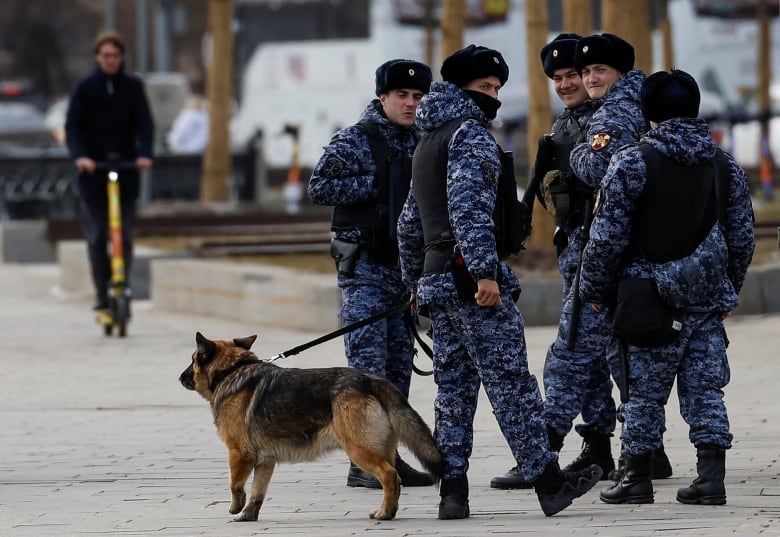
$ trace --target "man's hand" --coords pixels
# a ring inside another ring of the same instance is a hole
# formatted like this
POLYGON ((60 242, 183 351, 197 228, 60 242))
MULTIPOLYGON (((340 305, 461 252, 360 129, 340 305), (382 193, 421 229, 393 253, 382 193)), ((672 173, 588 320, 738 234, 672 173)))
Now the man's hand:
POLYGON ((500 305, 502 304, 499 287, 495 280, 483 278, 477 281, 478 290, 475 295, 476 303, 480 306, 484 306, 486 307, 500 305))
POLYGON ((96 164, 94 160, 88 157, 80 157, 75 160, 75 166, 80 172, 84 172, 89 174, 93 174, 96 168, 96 164))
POLYGON ((152 159, 145 157, 138 157, 135 162, 136 168, 142 170, 151 169, 153 163, 152 159))

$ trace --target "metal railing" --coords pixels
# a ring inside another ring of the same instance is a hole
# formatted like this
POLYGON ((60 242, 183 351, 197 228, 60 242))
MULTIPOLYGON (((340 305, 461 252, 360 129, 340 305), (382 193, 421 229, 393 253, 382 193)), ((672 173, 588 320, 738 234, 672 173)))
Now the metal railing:
MULTIPOLYGON (((59 218, 69 218, 79 215, 79 204, 76 183, 77 174, 72 159, 63 155, 40 154, 29 156, 9 156, 0 158, 0 219, 59 218)), ((200 154, 188 155, 161 154, 155 157, 153 168, 142 175, 141 206, 153 201, 172 200, 198 200, 200 193, 202 158, 200 154)), ((252 201, 257 199, 255 175, 257 151, 250 151, 233 155, 232 194, 237 201, 252 201)))

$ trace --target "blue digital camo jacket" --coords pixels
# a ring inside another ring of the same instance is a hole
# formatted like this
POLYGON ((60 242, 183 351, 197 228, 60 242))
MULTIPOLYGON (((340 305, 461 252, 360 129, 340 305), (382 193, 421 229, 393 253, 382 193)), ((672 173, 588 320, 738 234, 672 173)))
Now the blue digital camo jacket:
MULTIPOLYGON (((584 302, 603 304, 610 300, 614 285, 619 275, 642 277, 654 277, 649 262, 636 258, 630 259, 620 275, 620 264, 631 233, 632 216, 646 182, 646 169, 641 150, 634 144, 618 150, 612 158, 602 184, 601 197, 590 232, 590 239, 584 251, 580 287, 580 295, 584 302)), ((744 172, 731 156, 727 155, 730 177, 726 213, 721 228, 728 252, 727 276, 717 290, 699 300, 696 311, 729 311, 738 304, 738 293, 742 286, 754 249, 753 215, 749 184, 744 172)), ((698 119, 676 118, 662 122, 640 139, 678 162, 686 164, 699 164, 712 158, 717 148, 705 121, 698 119)))
POLYGON ((640 70, 634 69, 627 73, 614 84, 600 101, 601 105, 589 120, 585 141, 575 146, 570 155, 570 165, 576 176, 594 188, 599 188, 612 155, 622 146, 636 142, 647 129, 648 125, 642 114, 639 98, 641 87, 646 77, 640 70))
MULTIPOLYGON (((499 280, 502 294, 517 292, 520 287, 516 276, 508 264, 499 260, 497 253, 492 215, 496 199, 498 180, 501 171, 500 148, 486 127, 487 118, 475 103, 460 87, 448 82, 433 82, 429 93, 424 96, 417 111, 417 126, 426 131, 432 131, 452 119, 469 116, 479 118, 464 121, 452 135, 448 147, 447 194, 450 225, 469 271, 474 280, 489 278, 499 280)), ((445 273, 422 277, 424 258, 424 238, 418 206, 412 189, 399 219, 398 232, 402 277, 412 293, 416 292, 419 305, 454 299, 456 292, 451 274, 445 273)))
MULTIPOLYGON (((379 193, 376 179, 377 169, 370 147, 368 136, 362 129, 353 125, 340 130, 334 134, 314 169, 308 187, 309 196, 312 202, 321 205, 350 205, 378 199, 379 193)), ((403 151, 411 157, 416 145, 415 129, 400 126, 389 121, 381 111, 381 106, 378 99, 374 99, 364 110, 359 121, 373 123, 377 125, 384 136, 390 150, 403 151)), ((359 242, 359 232, 355 229, 337 232, 337 237, 359 242)))

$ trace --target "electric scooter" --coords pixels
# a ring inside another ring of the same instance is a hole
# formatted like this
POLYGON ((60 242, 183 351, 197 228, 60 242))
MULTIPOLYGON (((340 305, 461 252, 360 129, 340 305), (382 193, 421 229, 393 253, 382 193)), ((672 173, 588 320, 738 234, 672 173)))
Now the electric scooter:
POLYGON ((97 321, 103 328, 104 335, 109 336, 115 331, 118 337, 127 337, 127 324, 130 318, 130 306, 131 292, 125 268, 125 261, 122 238, 121 191, 119 177, 119 169, 135 169, 135 162, 120 161, 118 157, 110 154, 108 162, 100 162, 95 165, 97 170, 108 170, 107 177, 107 207, 110 253, 110 269, 111 273, 108 291, 108 309, 97 310, 97 321))

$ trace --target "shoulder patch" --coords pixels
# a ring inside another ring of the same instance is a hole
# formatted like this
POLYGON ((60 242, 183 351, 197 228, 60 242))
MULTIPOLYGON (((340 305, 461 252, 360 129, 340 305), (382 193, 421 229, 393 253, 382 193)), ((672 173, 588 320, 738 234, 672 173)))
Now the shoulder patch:
POLYGON ((334 155, 330 155, 325 161, 322 165, 321 172, 322 176, 328 178, 333 178, 339 176, 343 171, 345 167, 345 164, 343 160, 334 155))
POLYGON ((595 151, 599 151, 603 149, 608 146, 611 140, 611 136, 605 132, 601 132, 594 135, 591 140, 591 148, 595 151))
POLYGON ((488 184, 493 184, 497 183, 498 178, 499 174, 499 170, 496 164, 489 160, 483 160, 480 164, 480 168, 485 179, 488 184))

